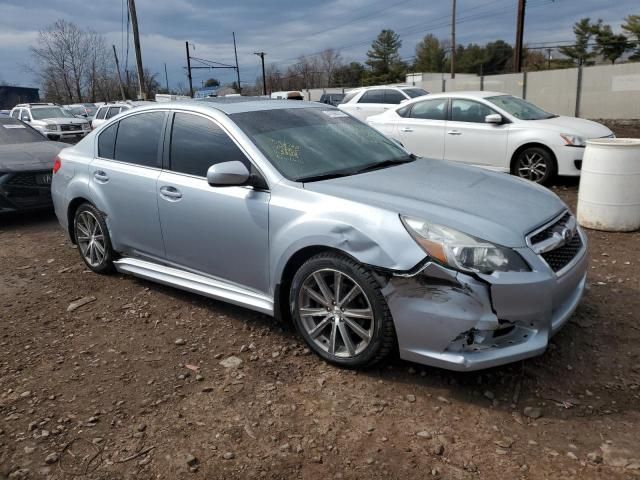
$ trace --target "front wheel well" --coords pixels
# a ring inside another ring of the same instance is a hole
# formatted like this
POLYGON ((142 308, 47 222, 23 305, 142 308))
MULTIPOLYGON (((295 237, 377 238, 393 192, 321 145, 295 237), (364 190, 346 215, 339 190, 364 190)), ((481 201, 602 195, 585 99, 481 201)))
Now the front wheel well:
POLYGON ((521 152, 529 148, 534 147, 543 149, 549 153, 554 163, 555 171, 557 172, 558 165, 556 156, 551 148, 544 144, 536 142, 531 142, 522 145, 517 148, 513 154, 510 161, 510 173, 515 174, 515 164, 517 159, 521 152))
POLYGON ((310 246, 303 248, 290 257, 284 268, 278 284, 276 285, 274 295, 274 315, 277 320, 290 324, 292 321, 289 304, 290 299, 289 297, 292 281, 295 274, 302 265, 310 258, 318 254, 326 252, 334 252, 351 258, 356 261, 358 261, 347 253, 338 249, 326 246, 316 245, 318 246, 310 246))
POLYGON ((81 197, 77 197, 70 202, 67 211, 67 224, 69 236, 73 244, 76 244, 74 229, 73 227, 75 215, 77 210, 83 203, 92 203, 85 198, 81 197))

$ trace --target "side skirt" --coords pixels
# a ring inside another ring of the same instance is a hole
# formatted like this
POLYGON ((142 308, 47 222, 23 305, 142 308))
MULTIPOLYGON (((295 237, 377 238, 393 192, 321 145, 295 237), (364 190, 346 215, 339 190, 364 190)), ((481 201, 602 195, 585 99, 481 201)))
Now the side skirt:
POLYGON ((272 316, 274 315, 274 304, 273 299, 267 296, 221 280, 151 262, 132 258, 121 258, 113 263, 119 272, 131 274, 135 276, 159 283, 206 296, 218 300, 224 301, 272 316))

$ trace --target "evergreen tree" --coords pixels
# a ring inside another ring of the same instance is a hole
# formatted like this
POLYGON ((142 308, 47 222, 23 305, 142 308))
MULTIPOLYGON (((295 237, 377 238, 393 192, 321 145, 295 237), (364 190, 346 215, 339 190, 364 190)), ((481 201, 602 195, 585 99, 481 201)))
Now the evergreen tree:
POLYGON ((631 60, 640 60, 640 15, 628 15, 625 20, 625 23, 621 26, 624 31, 626 31, 629 36, 635 43, 635 49, 633 53, 630 57, 631 60))
POLYGON ((399 57, 399 50, 402 45, 399 35, 392 30, 385 29, 381 31, 377 38, 373 42, 371 48, 367 53, 367 59, 366 64, 372 68, 367 83, 391 83, 403 80, 406 67, 399 57))
POLYGON ((628 48, 628 40, 626 36, 622 34, 614 34, 609 25, 601 25, 596 35, 596 50, 604 59, 610 61, 613 65, 617 59, 623 55, 628 48))
POLYGON ((600 20, 597 24, 592 24, 589 17, 582 19, 574 24, 573 30, 576 40, 575 44, 571 46, 562 47, 559 49, 561 53, 570 58, 579 64, 592 64, 592 58, 597 54, 591 48, 589 44, 591 40, 597 33, 600 28, 601 22, 600 20))
POLYGON ((416 46, 416 54, 414 64, 414 71, 419 72, 442 72, 444 67, 445 57, 445 52, 441 45, 439 40, 432 34, 427 34, 416 46))

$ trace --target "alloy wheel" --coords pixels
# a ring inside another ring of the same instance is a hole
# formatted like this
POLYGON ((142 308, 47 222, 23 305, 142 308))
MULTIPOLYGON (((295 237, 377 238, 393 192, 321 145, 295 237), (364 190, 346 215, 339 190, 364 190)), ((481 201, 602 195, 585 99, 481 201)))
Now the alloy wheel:
POLYGON ((375 323, 374 313, 368 298, 358 283, 346 274, 334 269, 327 268, 318 270, 312 273, 305 279, 299 292, 298 305, 298 313, 303 327, 310 338, 319 348, 331 355, 342 358, 352 358, 364 351, 372 340, 375 323))
POLYGON ((104 233, 98 219, 89 211, 82 211, 78 216, 76 220, 76 240, 83 257, 88 264, 93 267, 97 267, 103 263, 106 255, 106 247, 104 233))
POLYGON ((537 183, 539 183, 544 180, 547 175, 549 167, 547 160, 541 153, 533 151, 526 151, 521 155, 517 171, 519 176, 537 183))

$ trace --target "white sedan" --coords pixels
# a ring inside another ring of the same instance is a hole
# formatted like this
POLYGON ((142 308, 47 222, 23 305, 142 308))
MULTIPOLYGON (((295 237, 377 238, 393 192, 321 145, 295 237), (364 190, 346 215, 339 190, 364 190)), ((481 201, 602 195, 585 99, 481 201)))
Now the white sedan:
POLYGON ((586 139, 613 137, 613 132, 603 125, 584 119, 554 115, 520 98, 507 94, 495 92, 479 91, 475 92, 456 92, 433 94, 406 102, 398 107, 368 118, 368 123, 388 136, 399 141, 410 151, 418 156, 455 161, 507 172, 538 183, 548 183, 555 175, 579 176, 586 139))

